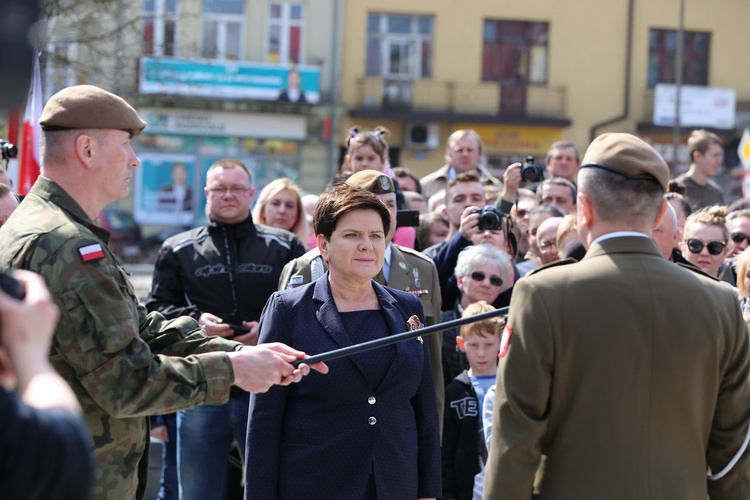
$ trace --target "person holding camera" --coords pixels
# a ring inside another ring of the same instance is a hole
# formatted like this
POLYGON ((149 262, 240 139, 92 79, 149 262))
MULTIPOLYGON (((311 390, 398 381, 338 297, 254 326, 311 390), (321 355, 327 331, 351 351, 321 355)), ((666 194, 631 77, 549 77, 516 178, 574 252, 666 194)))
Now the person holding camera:
MULTIPOLYGON (((452 308, 458 296, 457 280, 454 271, 460 252, 468 246, 485 242, 490 243, 511 256, 516 254, 516 241, 511 229, 510 218, 502 213, 494 206, 485 204, 484 189, 477 174, 473 172, 464 172, 449 182, 446 194, 446 210, 450 227, 449 234, 445 241, 426 249, 423 253, 434 261, 438 271, 442 293, 442 307, 444 311, 452 308)), ((499 295, 493 304, 497 307, 508 306, 512 286, 499 295)), ((513 275, 503 277, 506 283, 511 284, 520 276, 513 265, 513 275)))
POLYGON ((10 275, 0 276, 4 282, 16 280, 26 297, 20 300, 0 290, 0 422, 0 498, 53 500, 60 499, 80 500, 89 498, 93 462, 89 447, 90 439, 81 415, 81 408, 75 395, 69 386, 50 364, 47 357, 59 315, 59 311, 41 277, 31 272, 19 270, 10 275))

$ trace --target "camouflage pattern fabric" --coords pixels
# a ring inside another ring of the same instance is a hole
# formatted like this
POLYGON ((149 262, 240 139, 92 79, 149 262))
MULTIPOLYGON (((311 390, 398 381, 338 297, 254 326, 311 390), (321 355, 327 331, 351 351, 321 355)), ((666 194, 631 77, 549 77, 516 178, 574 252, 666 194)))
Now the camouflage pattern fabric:
POLYGON ((148 415, 172 412, 202 404, 222 404, 227 401, 234 376, 226 351, 232 351, 239 343, 207 336, 195 320, 185 317, 168 320, 158 313, 148 314, 137 298, 125 272, 106 246, 108 233, 95 225, 78 204, 59 186, 41 176, 27 197, 0 231, 0 266, 32 270, 43 276, 61 312, 50 355, 52 364, 72 387, 80 401, 91 436, 97 467, 92 497, 117 499, 142 498, 145 491, 148 453, 148 415))

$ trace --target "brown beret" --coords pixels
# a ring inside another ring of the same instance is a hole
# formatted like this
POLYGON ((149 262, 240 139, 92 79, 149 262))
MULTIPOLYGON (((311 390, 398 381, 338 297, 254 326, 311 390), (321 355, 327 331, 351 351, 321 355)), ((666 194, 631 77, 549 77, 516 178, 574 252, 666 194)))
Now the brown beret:
POLYGON ((65 88, 53 95, 44 107, 40 119, 40 124, 43 130, 86 129, 116 129, 130 131, 136 136, 146 127, 146 122, 141 119, 136 110, 120 97, 95 86, 89 85, 78 85, 65 88))
POLYGON ((345 183, 351 186, 362 188, 377 195, 391 193, 395 192, 395 188, 393 182, 389 176, 378 171, 369 169, 357 172, 346 179, 345 183))
POLYGON ((605 133, 594 139, 586 151, 580 168, 600 168, 620 175, 628 179, 652 179, 658 182, 666 192, 670 176, 669 166, 653 147, 641 139, 631 134, 623 133, 605 133))

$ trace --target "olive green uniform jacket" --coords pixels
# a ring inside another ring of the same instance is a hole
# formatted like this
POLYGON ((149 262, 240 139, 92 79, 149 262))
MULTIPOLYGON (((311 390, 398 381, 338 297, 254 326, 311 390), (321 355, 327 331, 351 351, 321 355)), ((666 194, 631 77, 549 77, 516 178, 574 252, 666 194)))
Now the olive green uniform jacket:
POLYGON ((91 437, 96 463, 93 497, 116 499, 142 498, 146 485, 149 432, 146 416, 188 408, 201 404, 221 404, 227 402, 234 375, 226 352, 240 344, 212 337, 208 338, 195 321, 186 317, 168 321, 158 313, 148 314, 137 298, 126 274, 106 246, 108 233, 95 225, 78 204, 59 185, 41 176, 29 194, 0 230, 0 266, 31 270, 43 276, 61 313, 51 349, 51 363, 73 389, 81 404, 91 437))
MULTIPOLYGON (((403 246, 391 244, 392 253, 389 279, 387 284, 381 271, 375 278, 378 283, 404 291, 410 291, 419 298, 423 308, 427 326, 439 323, 441 319, 441 291, 436 267, 432 260, 420 253, 403 246)), ((281 274, 279 290, 297 287, 316 280, 327 271, 317 247, 287 264, 281 274)), ((429 336, 431 367, 436 394, 440 427, 442 436, 442 419, 444 399, 444 384, 442 370, 442 335, 434 334, 429 336)))
POLYGON ((665 260, 648 237, 618 236, 593 244, 581 262, 544 268, 516 283, 501 347, 509 339, 508 348, 499 363, 490 455, 485 474, 484 499, 532 499, 534 476, 544 455, 534 499, 673 500, 750 499, 750 454, 747 450, 723 479, 708 481, 707 470, 715 474, 724 469, 740 449, 747 433, 750 416, 750 354, 747 329, 733 289, 700 273, 689 271, 665 260))

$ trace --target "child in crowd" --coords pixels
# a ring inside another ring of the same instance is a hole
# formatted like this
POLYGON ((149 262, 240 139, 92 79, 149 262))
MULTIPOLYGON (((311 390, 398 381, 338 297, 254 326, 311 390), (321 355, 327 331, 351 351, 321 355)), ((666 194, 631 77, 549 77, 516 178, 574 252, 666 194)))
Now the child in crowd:
MULTIPOLYGON (((469 368, 460 374, 446 387, 442 458, 443 500, 472 500, 474 488, 482 489, 484 477, 480 475, 486 461, 487 453, 482 426, 482 410, 484 397, 488 389, 495 384, 500 343, 500 339, 504 325, 504 320, 498 316, 462 326, 456 341, 459 349, 466 354, 469 368), (475 487, 475 477, 479 482, 475 487)), ((494 310, 493 306, 483 300, 467 306, 462 317, 468 317, 494 310)))
MULTIPOLYGON (((360 129, 356 127, 350 129, 347 135, 346 142, 347 154, 341 169, 344 174, 352 174, 367 169, 379 171, 394 179, 396 190, 397 209, 405 208, 404 196, 398 184, 389 162, 388 147, 385 137, 389 135, 389 131, 384 127, 378 126, 372 131, 360 129)), ((416 240, 416 229, 408 226, 396 228, 392 238, 393 243, 410 248, 414 248, 416 240)))

